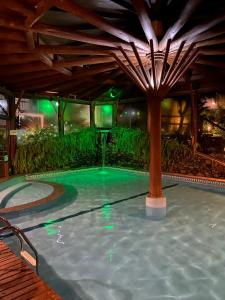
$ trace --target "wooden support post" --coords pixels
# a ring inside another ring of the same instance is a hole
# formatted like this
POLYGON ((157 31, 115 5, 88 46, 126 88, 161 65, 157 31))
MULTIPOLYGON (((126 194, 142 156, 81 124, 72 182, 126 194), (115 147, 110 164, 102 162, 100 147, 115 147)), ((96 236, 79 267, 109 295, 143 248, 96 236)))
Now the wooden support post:
MULTIPOLYGON (((15 99, 16 98, 12 97, 8 100, 9 106, 9 134, 11 130, 16 130, 16 106, 15 99)), ((11 172, 13 175, 13 162, 15 157, 16 151, 16 145, 17 139, 16 135, 9 135, 9 164, 9 168, 11 168, 11 172)))
POLYGON ((64 134, 64 105, 63 107, 64 102, 61 100, 59 101, 58 102, 58 132, 60 136, 63 136, 64 134))
POLYGON ((149 169, 150 173, 150 185, 149 194, 146 199, 146 210, 147 216, 149 216, 153 219, 159 219, 163 218, 166 214, 166 200, 163 196, 162 191, 162 183, 161 160, 161 104, 162 98, 158 96, 154 96, 150 95, 147 100, 148 100, 148 116, 150 119, 150 165, 149 169))
POLYGON ((192 110, 191 121, 191 129, 192 141, 192 145, 194 152, 195 152, 198 140, 198 109, 197 104, 198 98, 198 94, 197 90, 191 90, 191 106, 192 110))
POLYGON ((95 103, 93 100, 90 105, 90 127, 96 128, 95 127, 95 103))

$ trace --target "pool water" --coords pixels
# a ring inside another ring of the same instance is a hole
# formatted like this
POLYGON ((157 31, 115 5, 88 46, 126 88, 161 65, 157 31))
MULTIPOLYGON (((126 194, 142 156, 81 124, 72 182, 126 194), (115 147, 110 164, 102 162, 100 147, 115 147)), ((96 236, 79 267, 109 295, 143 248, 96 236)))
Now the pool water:
POLYGON ((58 207, 34 214, 12 219, 12 223, 24 229, 40 254, 40 274, 46 282, 60 294, 63 299, 94 300, 149 300, 153 299, 162 300, 180 299, 185 300, 225 300, 225 197, 224 193, 193 187, 180 183, 176 185, 171 181, 164 181, 164 191, 168 204, 168 213, 166 218, 160 222, 149 220, 145 215, 145 196, 148 191, 148 175, 136 172, 106 168, 104 170, 92 169, 75 172, 61 173, 54 177, 43 177, 39 179, 63 184, 71 192, 66 195, 74 199, 62 208, 58 207))

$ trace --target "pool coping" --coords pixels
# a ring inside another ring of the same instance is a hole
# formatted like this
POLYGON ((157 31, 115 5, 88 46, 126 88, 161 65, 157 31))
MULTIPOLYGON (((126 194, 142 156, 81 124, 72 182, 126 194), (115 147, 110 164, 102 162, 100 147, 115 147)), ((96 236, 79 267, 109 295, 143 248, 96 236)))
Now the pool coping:
MULTIPOLYGON (((5 214, 10 213, 21 212, 31 208, 35 208, 40 207, 46 204, 52 203, 54 201, 58 200, 59 197, 62 196, 65 191, 64 186, 60 184, 44 181, 35 180, 34 182, 38 182, 40 183, 47 184, 53 187, 53 192, 49 195, 41 199, 31 202, 11 207, 3 208, 0 209, 0 214, 5 214)), ((31 182, 32 182, 32 180, 28 180, 31 182)))
MULTIPOLYGON (((196 176, 182 174, 176 173, 163 172, 162 175, 164 179, 174 180, 176 182, 181 182, 186 183, 193 184, 197 186, 201 184, 202 185, 219 189, 220 190, 225 190, 225 179, 211 178, 210 177, 196 176)), ((61 170, 45 172, 28 175, 24 175, 26 180, 30 180, 37 179, 41 177, 46 177, 59 176, 65 174, 71 174, 83 171, 92 170, 97 170, 101 169, 101 166, 97 167, 90 167, 80 168, 72 170, 61 170)), ((137 170, 129 168, 122 167, 108 166, 103 167, 105 168, 118 170, 129 171, 136 173, 146 175, 150 173, 147 171, 137 170)))

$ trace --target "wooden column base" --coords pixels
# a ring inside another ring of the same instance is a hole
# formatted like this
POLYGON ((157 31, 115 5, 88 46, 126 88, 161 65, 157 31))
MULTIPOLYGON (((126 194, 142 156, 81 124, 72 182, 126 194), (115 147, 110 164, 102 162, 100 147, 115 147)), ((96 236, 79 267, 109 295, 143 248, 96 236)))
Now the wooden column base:
POLYGON ((146 199, 146 216, 153 220, 160 220, 166 216, 166 198, 164 197, 155 198, 147 196, 146 199))
POLYGON ((9 166, 8 162, 3 162, 3 177, 8 178, 9 174, 9 166))

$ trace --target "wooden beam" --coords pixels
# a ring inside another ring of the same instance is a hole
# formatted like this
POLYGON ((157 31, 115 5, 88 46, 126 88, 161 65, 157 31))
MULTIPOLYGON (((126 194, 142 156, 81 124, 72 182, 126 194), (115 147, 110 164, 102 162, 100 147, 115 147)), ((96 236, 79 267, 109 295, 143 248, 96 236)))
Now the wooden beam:
POLYGON ((210 21, 203 23, 205 24, 200 24, 187 32, 184 34, 177 40, 172 43, 171 48, 177 48, 177 47, 182 40, 191 40, 191 42, 195 40, 197 36, 204 32, 205 31, 213 27, 219 23, 223 22, 225 19, 225 13, 223 12, 219 14, 221 15, 215 16, 213 16, 210 21))
POLYGON ((59 76, 59 74, 54 71, 56 70, 46 70, 45 72, 41 71, 37 71, 33 70, 32 72, 28 73, 24 73, 22 77, 18 74, 13 76, 7 77, 7 82, 9 83, 13 83, 17 85, 25 83, 24 84, 32 85, 33 83, 32 81, 34 80, 34 83, 42 78, 42 79, 45 77, 49 80, 48 76, 52 76, 55 75, 59 76))
POLYGON ((35 12, 31 15, 28 16, 25 22, 25 23, 28 28, 33 26, 45 13, 47 11, 53 6, 54 2, 54 0, 42 0, 38 2, 36 6, 35 4, 35 12))
POLYGON ((34 11, 32 7, 28 6, 25 2, 26 1, 9 0, 5 1, 1 1, 1 6, 3 6, 9 9, 20 13, 26 16, 32 15, 33 11, 34 11))
POLYGON ((147 10, 148 8, 145 1, 143 0, 132 0, 132 2, 136 10, 142 27, 148 42, 148 44, 150 40, 153 40, 155 50, 157 51, 158 47, 158 43, 155 32, 154 30, 147 10))
POLYGON ((193 49, 196 46, 194 45, 196 44, 192 43, 185 52, 184 54, 172 72, 170 76, 167 80, 167 85, 170 86, 170 82, 174 81, 174 78, 178 77, 177 76, 177 74, 179 74, 186 62, 187 60, 188 62, 188 56, 192 54, 191 53, 193 49))
POLYGON ((185 43, 185 41, 181 42, 181 43, 178 50, 177 51, 172 63, 170 66, 170 67, 162 83, 162 85, 167 85, 167 82, 171 75, 171 74, 173 71, 176 65, 182 51, 185 43))
POLYGON ((150 83, 150 81, 146 71, 143 65, 142 61, 140 57, 137 49, 134 43, 132 42, 131 41, 131 46, 134 52, 134 53, 139 65, 144 78, 145 78, 147 86, 146 84, 147 89, 148 87, 149 89, 150 83))
POLYGON ((35 48, 35 43, 33 33, 34 32, 28 31, 26 33, 25 31, 27 41, 27 45, 30 50, 34 50, 35 48))
POLYGON ((197 64, 201 64, 211 66, 218 68, 223 68, 221 69, 225 68, 225 62, 221 61, 217 61, 210 59, 205 58, 201 58, 196 61, 197 64))
POLYGON ((59 79, 55 79, 54 81, 44 82, 42 83, 44 84, 37 85, 38 89, 44 90, 42 89, 46 88, 50 89, 55 88, 57 88, 60 83, 63 83, 84 78, 86 79, 87 76, 90 76, 106 72, 118 68, 117 64, 115 63, 109 63, 102 66, 88 68, 81 71, 80 70, 73 73, 73 75, 69 78, 71 79, 64 78, 63 80, 60 76, 59 79))
MULTIPOLYGON (((49 67, 54 69, 59 72, 65 75, 70 76, 72 75, 72 72, 64 67, 56 65, 53 65, 52 59, 50 58, 48 54, 38 53, 34 54, 39 58, 39 60, 49 67)), ((29 31, 26 32, 28 47, 30 50, 34 50, 36 45, 35 44, 34 33, 29 30, 29 31)))
MULTIPOLYGON (((25 42, 26 40, 24 36, 23 32, 9 29, 3 28, 1 28, 0 35, 0 39, 6 41, 11 40, 9 41, 14 41, 25 42)), ((0 43, 3 44, 3 43, 4 42, 0 43)))
MULTIPOLYGON (((66 39, 83 42, 85 43, 103 46, 112 47, 116 47, 121 44, 119 43, 121 42, 108 38, 99 36, 95 36, 91 34, 84 32, 75 31, 70 28, 64 28, 56 26, 50 25, 41 24, 37 24, 33 26, 31 30, 34 32, 36 32, 51 36, 54 36, 66 39)), ((131 50, 130 45, 125 43, 121 43, 125 49, 131 50)))
MULTIPOLYGON (((186 64, 189 60, 190 56, 192 59, 193 53, 191 53, 195 45, 193 42, 184 53, 180 60, 177 64, 173 71, 172 72, 170 76, 167 80, 167 84, 169 87, 171 83, 175 81, 175 80, 178 76, 178 74, 183 73, 184 73, 183 70, 184 66, 186 66, 186 64)), ((195 49, 194 51, 194 55, 196 50, 198 51, 198 49, 195 49)), ((179 79, 181 77, 180 75, 179 79)))
POLYGON ((163 61, 163 65, 161 74, 160 79, 159 85, 160 87, 164 79, 167 65, 167 61, 169 53, 170 45, 171 45, 171 41, 170 38, 167 42, 166 50, 165 53, 163 61))
POLYGON ((95 56, 91 57, 82 57, 74 59, 57 61, 54 62, 54 67, 69 67, 78 66, 83 67, 83 65, 91 65, 105 63, 112 62, 115 60, 111 57, 104 57, 95 56))
POLYGON ((168 29, 163 38, 160 42, 159 45, 159 50, 162 51, 166 48, 167 40, 170 39, 172 40, 181 29, 186 23, 189 19, 194 10, 196 10, 196 9, 203 0, 189 0, 185 6, 180 16, 176 22, 168 29))
MULTIPOLYGON (((60 92, 61 93, 67 93, 73 91, 75 92, 79 87, 84 87, 84 83, 82 78, 81 80, 77 79, 79 80, 70 80, 61 84, 62 83, 60 83, 52 89, 51 87, 51 90, 60 92)), ((91 78, 92 77, 87 77, 85 80, 85 87, 90 86, 88 85, 92 82, 94 82, 96 86, 96 81, 91 78)))
POLYGON ((17 18, 0 14, 0 26, 7 27, 5 28, 10 28, 18 30, 24 30, 25 26, 24 28, 24 23, 22 18, 17 18))
POLYGON ((37 61, 38 59, 33 53, 31 54, 10 54, 12 55, 5 54, 1 55, 0 64, 1 65, 21 64, 26 63, 33 61, 37 61))
POLYGON ((195 42, 200 42, 205 40, 209 40, 218 36, 220 36, 224 34, 225 32, 225 25, 218 24, 220 25, 218 26, 216 26, 213 30, 209 30, 204 32, 196 37, 195 38, 195 42))
MULTIPOLYGON (((114 47, 106 48, 88 45, 82 46, 59 45, 40 45, 36 47, 36 51, 43 53, 53 54, 72 55, 91 55, 106 56, 111 55, 109 54, 113 52, 119 56, 121 52, 114 47)), ((127 44, 127 49, 129 46, 130 50, 126 50, 126 51, 131 57, 133 54, 132 48, 128 45, 127 44)), ((145 57, 147 55, 143 52, 138 52, 141 56, 145 57)), ((123 46, 124 45, 120 43, 118 44, 120 45, 115 47, 123 46)))
POLYGON ((152 87, 154 90, 157 89, 156 78, 156 71, 155 64, 154 51, 154 47, 153 42, 154 41, 150 40, 150 44, 151 56, 151 69, 152 73, 151 76, 153 79, 153 85, 152 87))
POLYGON ((195 49, 185 61, 183 65, 174 77, 170 84, 171 88, 176 82, 180 81, 179 80, 184 74, 196 59, 199 53, 198 54, 198 49, 195 49))
POLYGON ((138 71, 136 67, 134 65, 131 60, 122 47, 119 48, 123 55, 125 59, 126 59, 130 66, 133 71, 145 87, 147 89, 146 81, 144 79, 141 73, 139 72, 138 71))
POLYGON ((5 75, 9 74, 10 76, 14 74, 24 73, 31 72, 35 70, 35 71, 39 71, 48 69, 48 67, 44 64, 40 62, 31 62, 33 63, 23 64, 14 65, 9 66, 5 66, 1 67, 1 72, 7 74, 5 75))
POLYGON ((66 11, 73 15, 74 15, 81 18, 87 22, 95 26, 101 30, 117 37, 118 38, 123 40, 129 43, 130 41, 134 42, 137 46, 137 47, 147 51, 149 50, 149 46, 141 40, 133 36, 127 32, 121 29, 114 25, 113 25, 105 19, 99 16, 88 8, 83 7, 77 3, 70 0, 55 0, 55 5, 61 9, 66 11))
POLYGON ((199 50, 199 54, 200 54, 208 56, 214 56, 225 55, 225 49, 217 48, 217 49, 215 48, 205 47, 200 49, 199 50))
POLYGON ((36 51, 40 51, 42 53, 56 54, 69 55, 95 55, 102 56, 109 55, 110 51, 112 51, 114 48, 105 49, 93 46, 88 46, 90 47, 84 46, 79 46, 61 45, 39 45, 38 47, 37 45, 36 51))
POLYGON ((17 53, 15 54, 22 53, 29 53, 31 52, 27 47, 26 43, 20 42, 16 42, 18 41, 12 42, 11 41, 6 43, 1 43, 0 52, 0 54, 10 54, 17 53))
POLYGON ((72 76, 73 72, 72 74, 72 71, 71 71, 66 68, 59 66, 54 66, 53 64, 53 69, 54 69, 59 72, 67 76, 72 76))
POLYGON ((220 37, 222 38, 213 39, 202 41, 197 43, 198 47, 202 47, 216 45, 225 43, 225 37, 220 37))
MULTIPOLYGON (((27 32, 26 30, 27 43, 28 47, 30 50, 34 50, 36 46, 35 43, 34 33, 32 31, 28 30, 27 32)), ((37 56, 36 57, 46 65, 49 67, 52 67, 53 65, 52 60, 45 54, 37 53, 33 55, 37 56)))
POLYGON ((124 61, 121 61, 119 57, 113 53, 112 54, 112 55, 115 59, 119 66, 124 72, 124 73, 128 75, 137 86, 139 86, 139 87, 142 91, 146 93, 146 89, 145 87, 135 73, 130 70, 123 62, 124 61))
MULTIPOLYGON (((35 24, 34 26, 29 29, 33 32, 35 32, 40 33, 52 36, 60 37, 66 39, 84 42, 87 43, 96 45, 105 46, 116 48, 120 45, 122 45, 124 49, 131 50, 130 45, 125 43, 122 43, 119 41, 103 37, 95 36, 84 32, 80 32, 72 30, 68 28, 64 28, 42 24, 35 24)), ((4 26, 3 27, 26 31, 27 29, 22 20, 18 18, 11 18, 7 16, 7 17, 0 15, 0 26, 4 26)))

